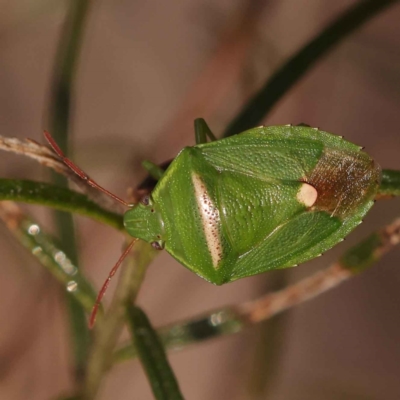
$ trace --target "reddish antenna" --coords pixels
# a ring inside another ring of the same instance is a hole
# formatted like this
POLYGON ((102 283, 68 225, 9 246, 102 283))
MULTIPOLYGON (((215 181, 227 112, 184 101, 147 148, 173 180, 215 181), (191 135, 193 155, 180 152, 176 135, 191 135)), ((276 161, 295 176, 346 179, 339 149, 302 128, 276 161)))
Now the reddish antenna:
POLYGON ((82 170, 71 160, 65 156, 61 149, 56 142, 49 132, 44 131, 44 135, 47 141, 50 145, 55 153, 60 157, 64 164, 68 167, 77 175, 83 180, 87 182, 90 186, 97 189, 127 207, 131 208, 133 205, 128 203, 106 189, 101 186, 93 180, 82 170))
MULTIPOLYGON (((58 155, 65 165, 83 180, 87 182, 92 187, 102 192, 127 207, 131 208, 133 205, 126 202, 98 184, 93 180, 71 160, 65 156, 61 149, 48 131, 44 131, 44 135, 54 152, 58 155)), ((107 278, 99 292, 92 310, 89 322, 89 328, 93 328, 96 317, 101 301, 105 294, 112 278, 117 271, 120 265, 129 253, 137 239, 135 238, 124 251, 117 262, 111 270, 107 278)))
POLYGON ((90 317, 89 324, 89 328, 92 329, 94 325, 96 317, 101 301, 105 294, 112 278, 114 276, 123 260, 124 260, 129 253, 137 239, 135 238, 129 245, 111 270, 108 276, 99 292, 92 310, 90 317))

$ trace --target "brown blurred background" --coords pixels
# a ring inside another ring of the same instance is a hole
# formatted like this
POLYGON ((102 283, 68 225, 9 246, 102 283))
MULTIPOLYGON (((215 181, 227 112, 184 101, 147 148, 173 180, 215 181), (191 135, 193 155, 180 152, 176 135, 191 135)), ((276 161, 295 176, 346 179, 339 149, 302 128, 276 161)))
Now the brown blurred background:
MULTIPOLYGON (((139 164, 145 158, 160 162, 173 157, 183 146, 194 144, 193 118, 204 116, 216 134, 222 131, 243 103, 282 62, 354 1, 298 0, 259 1, 256 11, 245 0, 215 1, 210 0, 158 1, 94 1, 86 28, 76 83, 71 134, 74 160, 104 186, 122 196, 145 176, 139 164)), ((265 333, 260 326, 239 335, 202 344, 169 356, 185 397, 190 400, 251 399, 291 400, 382 399, 400 399, 400 249, 396 249, 370 270, 340 287, 288 312, 282 339, 282 351, 268 371, 274 373, 267 394, 253 389, 262 385, 264 368, 259 345, 265 333)), ((299 82, 272 111, 264 124, 306 123, 340 135, 362 146, 385 168, 400 169, 400 5, 395 5, 375 18, 340 44, 299 82)), ((4 226, 0 224, 0 399, 51 399, 70 388, 68 333, 65 307, 60 287, 15 241, 4 226)), ((43 141, 41 133, 46 126, 51 73, 60 32, 69 1, 39 0, 0 0, 0 134, 43 141)), ((221 287, 214 287, 187 271, 164 252, 149 269, 138 300, 157 327, 213 308, 255 298, 266 290, 270 276, 280 272, 253 277, 221 287)), ((118 233, 87 219, 76 217, 82 265, 98 288, 120 254, 122 239, 118 233)), ((345 242, 318 259, 290 271, 289 280, 294 281, 330 264, 349 246, 390 221, 400 213, 399 199, 377 203, 364 222, 345 242)), ((105 379, 99 399, 151 399, 152 395, 139 363, 135 361, 119 365, 105 379)), ((43 169, 32 161, 10 154, 0 153, 1 176, 41 180, 48 179, 43 169)), ((25 207, 51 230, 53 223, 44 207, 25 207)), ((111 298, 114 283, 105 301, 111 298)))

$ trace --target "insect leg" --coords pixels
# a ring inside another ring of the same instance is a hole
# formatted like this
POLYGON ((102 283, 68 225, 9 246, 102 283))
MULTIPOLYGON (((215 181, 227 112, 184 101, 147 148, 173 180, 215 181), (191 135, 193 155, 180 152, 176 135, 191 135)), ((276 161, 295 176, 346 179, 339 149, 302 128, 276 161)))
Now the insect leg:
POLYGON ((151 176, 158 181, 160 179, 161 179, 165 171, 160 167, 152 162, 147 160, 143 160, 142 165, 151 176))
POLYGON ((217 139, 212 132, 203 118, 198 118, 194 120, 195 138, 196 144, 208 143, 207 142, 207 137, 212 141, 216 141, 217 139))
POLYGON ((53 150, 61 159, 67 167, 68 167, 77 175, 83 180, 87 182, 90 186, 104 193, 118 202, 122 204, 127 207, 132 207, 133 205, 126 202, 119 197, 109 191, 98 184, 93 180, 82 170, 74 163, 70 159, 66 157, 54 139, 48 131, 44 131, 44 135, 47 141, 50 145, 53 150))

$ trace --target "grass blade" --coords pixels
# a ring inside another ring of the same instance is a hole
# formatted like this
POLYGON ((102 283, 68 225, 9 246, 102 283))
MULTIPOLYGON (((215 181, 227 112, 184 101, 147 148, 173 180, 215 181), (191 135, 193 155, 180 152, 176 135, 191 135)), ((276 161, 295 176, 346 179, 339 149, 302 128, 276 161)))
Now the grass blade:
MULTIPOLYGON (((71 96, 82 40, 85 24, 91 0, 71 0, 68 4, 69 10, 57 49, 57 53, 52 82, 52 93, 50 101, 50 118, 49 129, 55 139, 66 155, 68 154, 67 148, 71 106, 71 96)), ((84 378, 82 372, 85 368, 88 351, 88 339, 89 334, 84 311, 77 302, 67 300, 72 340, 73 352, 75 359, 75 381, 79 387, 82 383, 84 378)), ((74 263, 78 265, 78 255, 77 251, 74 225, 72 215, 56 210, 55 217, 60 237, 66 250, 74 263)), ((67 186, 66 178, 52 173, 52 180, 59 186, 67 186)))
POLYGON ((142 365, 146 373, 154 395, 157 400, 183 400, 177 381, 168 361, 163 345, 158 335, 154 330, 144 312, 139 308, 130 304, 127 309, 128 317, 134 344, 136 348, 142 365))

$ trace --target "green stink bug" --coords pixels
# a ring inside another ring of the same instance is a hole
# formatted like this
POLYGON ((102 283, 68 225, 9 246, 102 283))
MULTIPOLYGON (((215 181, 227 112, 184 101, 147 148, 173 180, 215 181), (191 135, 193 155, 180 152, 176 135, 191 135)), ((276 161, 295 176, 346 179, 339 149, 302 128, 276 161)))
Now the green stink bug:
MULTIPOLYGON (((254 128, 232 137, 215 141, 206 125, 200 120, 196 130, 196 145, 182 150, 162 176, 150 195, 145 196, 124 214, 124 225, 130 235, 148 242, 158 249, 165 249, 184 266, 210 282, 218 285, 274 269, 290 267, 316 257, 339 242, 357 226, 371 207, 379 186, 380 168, 361 148, 339 137, 317 129, 303 126, 275 126, 254 128), (213 139, 208 144, 205 135, 213 139)), ((65 158, 50 136, 46 136, 53 148, 75 172, 93 186, 102 189, 69 160, 65 158)), ((120 261, 113 270, 99 295, 99 302, 120 261)))

